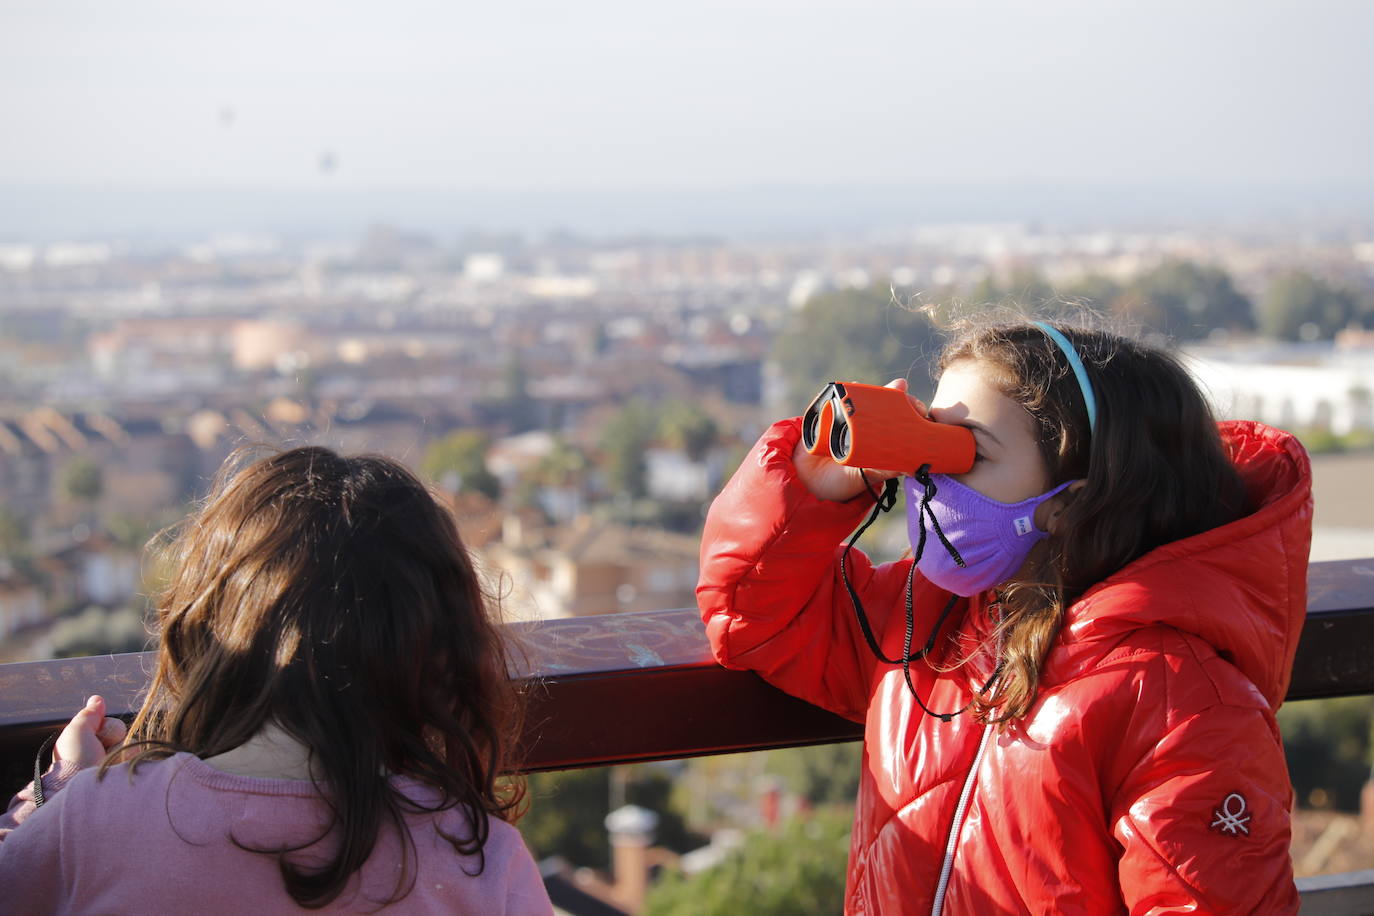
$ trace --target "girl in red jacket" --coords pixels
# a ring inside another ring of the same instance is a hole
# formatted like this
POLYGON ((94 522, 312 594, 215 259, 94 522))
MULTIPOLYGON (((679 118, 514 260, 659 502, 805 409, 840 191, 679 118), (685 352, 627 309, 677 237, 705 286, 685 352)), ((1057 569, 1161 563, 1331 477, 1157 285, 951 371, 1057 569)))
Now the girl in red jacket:
POLYGON ((929 419, 971 429, 977 456, 968 473, 904 479, 914 558, 875 567, 841 542, 873 507, 879 480, 901 475, 845 467, 803 449, 798 418, 769 429, 711 508, 704 537, 699 602, 715 654, 728 667, 754 670, 787 692, 865 724, 863 767, 850 853, 845 912, 857 914, 1290 913, 1298 908, 1289 855, 1290 784, 1274 713, 1283 699, 1304 613, 1312 502, 1308 458, 1293 437, 1250 421, 1216 424, 1193 381, 1168 354, 1107 333, 1029 322, 972 329, 945 348, 929 419))

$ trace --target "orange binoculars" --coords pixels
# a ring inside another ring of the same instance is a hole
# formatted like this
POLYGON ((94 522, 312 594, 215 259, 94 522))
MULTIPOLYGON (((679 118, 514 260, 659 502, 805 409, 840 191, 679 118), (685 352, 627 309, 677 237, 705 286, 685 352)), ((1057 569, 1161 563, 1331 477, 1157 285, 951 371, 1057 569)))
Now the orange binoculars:
POLYGON ((833 381, 824 387, 803 416, 802 437, 804 447, 812 454, 827 454, 841 465, 893 471, 915 470, 927 465, 931 473, 960 474, 972 469, 976 449, 972 432, 964 427, 935 422, 922 415, 905 392, 893 388, 850 382, 833 381))

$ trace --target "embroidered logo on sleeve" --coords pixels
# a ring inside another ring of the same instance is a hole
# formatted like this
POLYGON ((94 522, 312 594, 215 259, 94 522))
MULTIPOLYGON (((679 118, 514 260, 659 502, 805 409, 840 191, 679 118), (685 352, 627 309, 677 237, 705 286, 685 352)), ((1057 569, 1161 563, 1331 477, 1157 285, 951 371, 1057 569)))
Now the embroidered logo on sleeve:
POLYGON ((1248 835, 1250 830, 1247 825, 1252 816, 1247 812, 1247 800, 1238 793, 1230 793, 1223 801, 1220 807, 1212 812, 1214 817, 1210 827, 1233 836, 1248 835))

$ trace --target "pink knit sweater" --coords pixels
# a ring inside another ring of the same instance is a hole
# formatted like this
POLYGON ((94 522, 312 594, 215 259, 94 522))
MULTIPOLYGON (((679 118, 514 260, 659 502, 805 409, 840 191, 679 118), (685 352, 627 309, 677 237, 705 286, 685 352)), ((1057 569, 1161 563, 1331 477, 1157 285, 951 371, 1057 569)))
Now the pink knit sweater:
MULTIPOLYGON (((95 770, 57 763, 42 780, 48 803, 36 810, 29 785, 11 803, 0 825, 0 909, 15 914, 226 913, 264 914, 299 910, 285 890, 274 856, 250 852, 235 845, 267 849, 305 842, 319 835, 328 813, 309 782, 245 777, 223 773, 190 754, 178 754, 164 760, 144 763, 132 779, 126 766, 114 767, 99 781, 95 770)), ((456 808, 436 814, 407 814, 407 822, 414 845, 413 889, 392 908, 403 913, 481 914, 485 916, 549 916, 553 910, 533 859, 515 827, 493 818, 480 876, 476 857, 460 857, 438 831, 466 836, 467 820, 456 808)), ((391 895, 403 870, 402 846, 393 831, 383 828, 370 858, 326 912, 375 911, 391 895)), ((396 777, 393 784, 414 801, 432 804, 438 792, 412 779, 396 777)), ((329 849, 324 840, 298 854, 305 863, 310 852, 329 849)))

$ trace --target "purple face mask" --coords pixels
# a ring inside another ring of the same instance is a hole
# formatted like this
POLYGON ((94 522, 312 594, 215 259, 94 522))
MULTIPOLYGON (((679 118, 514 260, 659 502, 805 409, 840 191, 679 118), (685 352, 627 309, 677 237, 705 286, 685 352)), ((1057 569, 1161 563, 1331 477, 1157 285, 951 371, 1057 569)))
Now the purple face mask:
POLYGON ((1039 496, 1016 503, 1003 503, 985 496, 949 476, 936 474, 929 477, 936 490, 925 503, 925 488, 913 476, 904 479, 909 535, 913 550, 918 554, 917 567, 932 584, 959 596, 973 596, 1006 581, 1020 569, 1033 546, 1049 535, 1034 525, 1035 508, 1073 483, 1068 481, 1039 496), (943 538, 925 521, 931 513, 943 538), (963 562, 962 567, 955 559, 954 550, 963 562))

